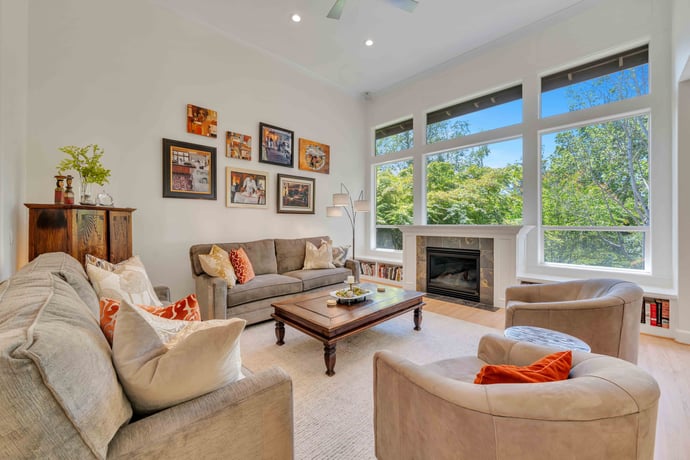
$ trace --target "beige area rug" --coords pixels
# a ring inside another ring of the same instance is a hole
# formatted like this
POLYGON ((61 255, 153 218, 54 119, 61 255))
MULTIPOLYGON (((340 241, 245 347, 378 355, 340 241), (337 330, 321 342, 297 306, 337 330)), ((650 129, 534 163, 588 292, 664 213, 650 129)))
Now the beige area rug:
POLYGON ((413 331, 413 314, 410 312, 337 343, 336 375, 326 377, 322 343, 286 325, 285 344, 281 347, 275 344, 274 325, 272 321, 250 326, 243 333, 241 341, 243 365, 255 371, 278 365, 292 376, 294 393, 295 455, 296 460, 319 459, 336 459, 351 460, 374 459, 373 410, 373 355, 376 350, 386 349, 406 357, 414 362, 422 364, 462 355, 474 355, 480 338, 487 333, 501 331, 429 312, 423 312, 422 331, 413 331))

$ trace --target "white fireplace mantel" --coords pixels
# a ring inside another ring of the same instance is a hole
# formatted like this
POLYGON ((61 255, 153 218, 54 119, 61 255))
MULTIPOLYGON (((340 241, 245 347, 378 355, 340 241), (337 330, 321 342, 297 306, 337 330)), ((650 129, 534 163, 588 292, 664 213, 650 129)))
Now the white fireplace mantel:
POLYGON ((518 258, 518 251, 524 251, 524 237, 534 226, 475 225, 413 225, 399 227, 403 235, 403 253, 404 281, 402 286, 406 289, 415 290, 417 277, 417 253, 416 236, 432 237, 436 236, 443 237, 489 238, 494 240, 494 306, 505 307, 505 288, 518 283, 516 278, 518 258))

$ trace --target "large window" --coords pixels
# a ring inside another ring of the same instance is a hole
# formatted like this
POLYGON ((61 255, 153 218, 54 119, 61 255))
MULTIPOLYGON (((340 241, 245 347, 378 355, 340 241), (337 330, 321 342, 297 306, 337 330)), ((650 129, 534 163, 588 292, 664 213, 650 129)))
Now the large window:
POLYGON ((378 165, 375 170, 376 178, 376 248, 383 249, 402 250, 402 233, 394 226, 403 225, 409 225, 413 223, 413 163, 411 159, 378 165))
POLYGON ((501 224, 512 225, 522 223, 522 143, 521 139, 506 141, 429 155, 426 159, 426 190, 427 224, 501 224))
POLYGON ((460 137, 480 132, 521 123, 522 119, 522 85, 513 87, 486 95, 428 113, 427 118, 426 135, 428 144, 460 137))
POLYGON ((645 114, 553 133, 542 136, 542 213, 544 262, 632 269, 645 269, 645 243, 649 222, 649 146, 648 137, 649 117, 645 114))
POLYGON ((409 149, 413 148, 413 120, 409 119, 380 128, 375 130, 375 155, 382 155, 409 149))
POLYGON ((615 102, 649 94, 648 47, 643 46, 547 76, 542 78, 542 116, 585 110, 597 106, 610 105, 598 113, 606 115, 605 121, 592 120, 575 128, 552 128, 549 133, 541 135, 541 239, 544 263, 549 263, 637 270, 648 270, 649 220, 649 109, 640 103, 636 114, 617 113, 615 102))

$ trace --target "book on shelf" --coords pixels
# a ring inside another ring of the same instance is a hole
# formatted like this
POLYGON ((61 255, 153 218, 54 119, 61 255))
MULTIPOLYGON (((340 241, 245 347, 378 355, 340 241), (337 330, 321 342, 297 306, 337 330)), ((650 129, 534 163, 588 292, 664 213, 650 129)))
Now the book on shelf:
POLYGON ((665 328, 669 328, 670 318, 670 301, 666 299, 661 299, 656 302, 660 305, 661 319, 661 327, 665 328))
POLYGON ((651 301, 649 302, 650 320, 649 325, 652 326, 657 326, 657 313, 656 302, 651 301))

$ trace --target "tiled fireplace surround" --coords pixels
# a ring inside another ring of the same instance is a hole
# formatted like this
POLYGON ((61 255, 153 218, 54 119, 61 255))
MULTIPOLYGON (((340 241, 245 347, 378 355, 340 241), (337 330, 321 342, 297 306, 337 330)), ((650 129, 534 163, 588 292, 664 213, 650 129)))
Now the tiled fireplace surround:
POLYGON ((518 250, 524 250, 519 241, 524 241, 524 235, 533 227, 529 226, 471 225, 413 225, 399 227, 403 234, 403 264, 404 270, 403 285, 405 289, 426 291, 426 247, 441 247, 480 250, 480 303, 490 306, 505 307, 505 290, 508 286, 517 284, 517 276, 518 250))

